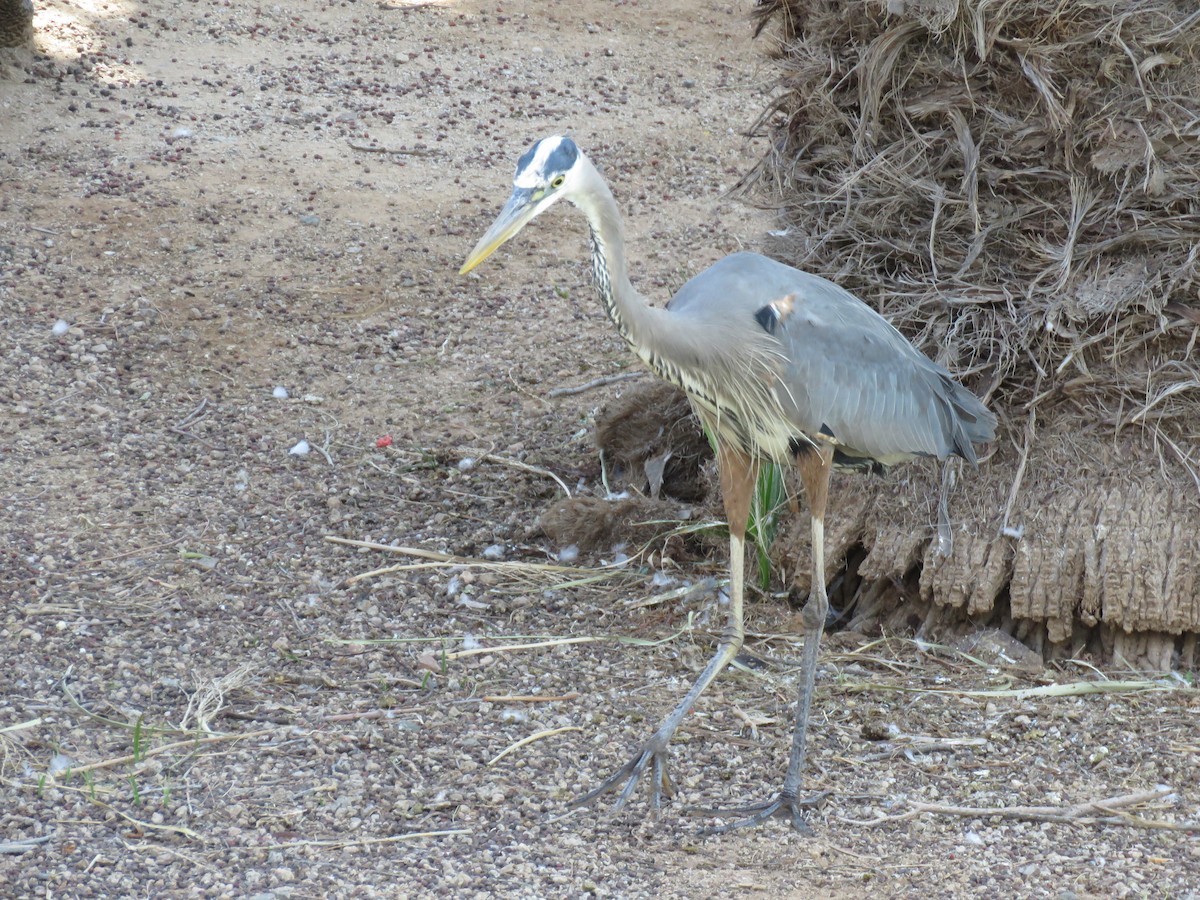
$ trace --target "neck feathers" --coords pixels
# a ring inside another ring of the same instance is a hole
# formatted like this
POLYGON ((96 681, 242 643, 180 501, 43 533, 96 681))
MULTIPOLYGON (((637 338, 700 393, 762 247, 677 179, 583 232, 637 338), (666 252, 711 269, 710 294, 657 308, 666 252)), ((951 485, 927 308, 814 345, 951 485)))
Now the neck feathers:
POLYGON ((587 216, 591 233, 591 255, 593 280, 606 312, 623 338, 639 356, 649 363, 643 349, 648 337, 649 319, 654 313, 629 280, 625 254, 624 228, 616 202, 608 186, 589 160, 584 159, 584 185, 574 202, 587 216))

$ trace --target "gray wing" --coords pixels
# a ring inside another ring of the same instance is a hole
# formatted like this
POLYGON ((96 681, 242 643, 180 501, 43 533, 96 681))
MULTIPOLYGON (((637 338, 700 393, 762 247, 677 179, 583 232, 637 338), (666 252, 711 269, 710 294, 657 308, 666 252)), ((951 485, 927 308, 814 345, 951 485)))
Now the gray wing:
POLYGON ((915 349, 895 328, 862 301, 830 281, 750 252, 728 256, 686 284, 669 304, 670 311, 699 319, 724 320, 729 333, 736 334, 749 321, 773 337, 783 358, 782 379, 776 390, 786 415, 801 433, 830 438, 848 455, 867 457, 887 464, 915 455, 958 455, 975 462, 974 445, 994 438, 995 418, 974 395, 954 381, 950 373, 915 349))

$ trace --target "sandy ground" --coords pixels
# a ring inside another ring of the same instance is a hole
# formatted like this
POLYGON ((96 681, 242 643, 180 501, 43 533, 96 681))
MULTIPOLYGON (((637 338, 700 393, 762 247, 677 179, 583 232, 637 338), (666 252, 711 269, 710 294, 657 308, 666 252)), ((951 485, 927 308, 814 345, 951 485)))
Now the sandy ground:
POLYGON ((48 0, 37 4, 38 51, 7 54, 0 89, 0 634, 0 894, 17 897, 769 896, 1200 897, 1199 750, 1196 691, 1171 680, 1060 698, 1005 690, 1097 679, 1084 665, 1033 675, 903 640, 832 634, 823 652, 813 725, 810 784, 832 793, 803 836, 779 824, 707 837, 684 808, 762 799, 778 784, 788 749, 798 617, 782 598, 752 602, 753 651, 778 663, 729 672, 697 706, 673 748, 677 798, 655 817, 640 792, 621 815, 566 804, 624 761, 700 670, 712 648, 711 595, 637 605, 665 588, 722 572, 724 554, 589 581, 543 567, 557 555, 533 524, 560 491, 601 492, 590 423, 624 383, 551 400, 546 391, 633 368, 588 285, 585 225, 569 208, 557 209, 466 279, 456 269, 506 197, 514 159, 538 136, 569 131, 607 174, 627 215, 637 284, 659 299, 721 255, 743 247, 770 252, 771 217, 724 195, 766 148, 746 133, 767 101, 774 70, 750 35, 748 2, 360 2, 268 4, 48 0), (505 565, 459 566, 330 541, 330 537, 444 552, 505 565), (1144 802, 1104 811, 1086 803, 1131 795, 1144 802))

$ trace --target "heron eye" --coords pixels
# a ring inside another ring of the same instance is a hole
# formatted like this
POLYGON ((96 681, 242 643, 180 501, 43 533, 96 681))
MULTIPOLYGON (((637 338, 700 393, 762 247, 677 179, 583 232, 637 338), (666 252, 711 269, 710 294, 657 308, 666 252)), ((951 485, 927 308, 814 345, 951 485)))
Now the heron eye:
POLYGON ((565 176, 560 174, 554 178, 551 182, 551 187, 556 189, 561 187, 565 181, 565 176))

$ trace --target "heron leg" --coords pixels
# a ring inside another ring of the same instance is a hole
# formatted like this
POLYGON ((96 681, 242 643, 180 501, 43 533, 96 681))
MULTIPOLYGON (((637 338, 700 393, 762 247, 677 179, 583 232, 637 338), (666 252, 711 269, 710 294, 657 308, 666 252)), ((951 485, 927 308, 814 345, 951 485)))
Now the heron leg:
POLYGON ((612 810, 619 811, 630 798, 643 775, 651 768, 652 806, 661 806, 662 798, 673 793, 667 771, 667 748, 675 732, 702 693, 739 652, 744 640, 743 612, 745 532, 758 469, 758 462, 741 452, 722 446, 718 453, 721 486, 730 534, 730 599, 726 621, 716 652, 684 698, 664 720, 631 760, 596 787, 576 798, 571 804, 577 806, 590 803, 609 791, 620 790, 612 810))
POLYGON ((773 799, 743 807, 731 809, 698 809, 688 811, 698 815, 734 815, 743 817, 725 825, 704 829, 705 833, 722 833, 756 825, 775 817, 785 817, 796 830, 805 832, 809 830, 803 819, 802 810, 816 807, 829 793, 821 792, 805 797, 799 795, 802 775, 806 762, 807 728, 811 707, 820 642, 828 611, 824 566, 824 518, 832 469, 832 449, 821 446, 804 454, 796 459, 810 508, 812 541, 812 574, 810 595, 802 614, 805 632, 795 725, 789 762, 782 789, 773 799))

